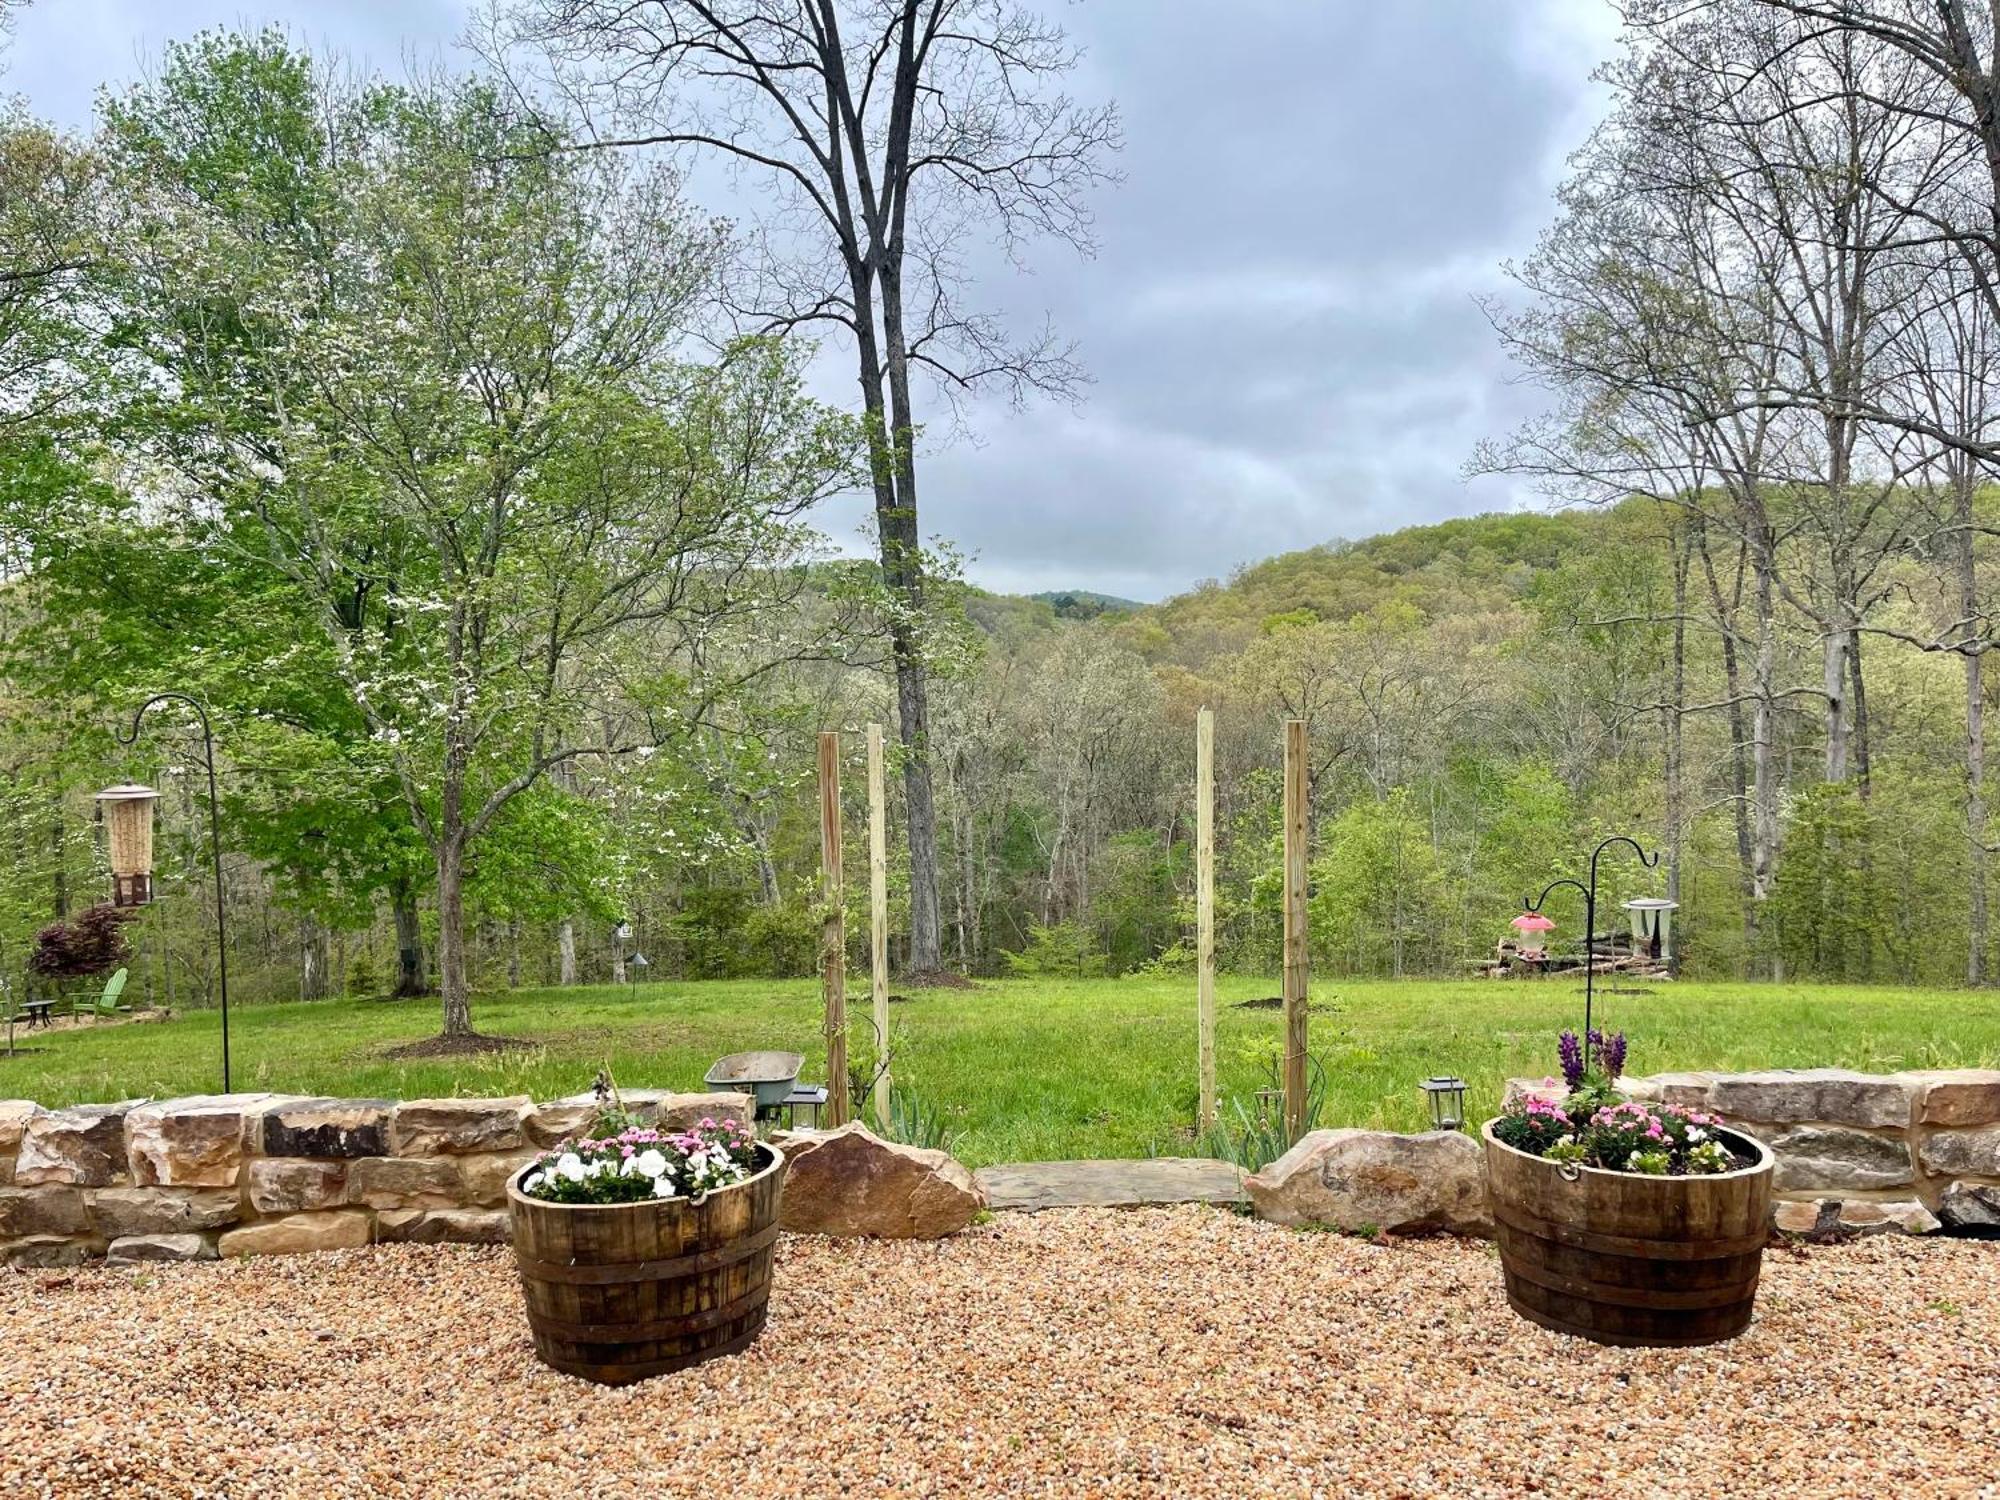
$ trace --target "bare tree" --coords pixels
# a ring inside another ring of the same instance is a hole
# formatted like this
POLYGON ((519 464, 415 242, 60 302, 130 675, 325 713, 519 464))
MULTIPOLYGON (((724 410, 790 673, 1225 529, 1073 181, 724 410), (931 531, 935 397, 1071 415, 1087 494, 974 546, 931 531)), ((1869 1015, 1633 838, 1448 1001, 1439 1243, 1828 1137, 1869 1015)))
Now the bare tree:
POLYGON ((1069 349, 1045 331, 1024 342, 962 300, 973 236, 995 237, 1011 258, 1037 237, 1091 249, 1087 191, 1107 177, 1104 159, 1119 143, 1115 108, 1079 106, 1059 88, 1079 56, 1062 30, 1009 0, 519 0, 489 27, 484 45, 497 60, 540 59, 546 84, 578 108, 599 144, 706 150, 761 176, 768 205, 754 225, 755 273, 731 295, 732 311, 763 332, 834 327, 851 341, 866 419, 875 526, 895 673, 911 877, 910 967, 926 971, 941 965, 938 859, 929 738, 928 666, 924 644, 926 570, 919 519, 915 372, 928 374, 947 398, 995 386, 1017 400, 1032 392, 1069 394, 1080 380, 1069 349))

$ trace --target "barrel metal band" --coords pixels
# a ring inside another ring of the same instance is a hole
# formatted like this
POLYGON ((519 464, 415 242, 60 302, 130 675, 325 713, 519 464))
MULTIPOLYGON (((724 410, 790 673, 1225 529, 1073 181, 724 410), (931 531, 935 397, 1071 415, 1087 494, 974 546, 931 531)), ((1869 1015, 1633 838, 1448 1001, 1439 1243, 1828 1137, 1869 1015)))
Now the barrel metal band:
POLYGON ((738 1263, 772 1246, 780 1229, 775 1222, 756 1233, 720 1248, 668 1259, 590 1265, 542 1261, 517 1254, 517 1264, 523 1277, 549 1282, 576 1285, 608 1285, 651 1281, 719 1269, 738 1263))
POLYGON ((758 1285, 719 1307, 646 1321, 623 1321, 611 1323, 570 1322, 538 1312, 531 1314, 531 1324, 536 1333, 554 1335, 570 1342, 628 1344, 694 1334, 731 1322, 766 1304, 770 1286, 760 1279, 758 1285))
POLYGON ((1759 1252, 1769 1241, 1769 1230, 1762 1228, 1753 1233, 1725 1238, 1671 1240, 1604 1234, 1558 1224, 1515 1209, 1504 1203, 1495 1203, 1492 1208, 1496 1219, 1525 1236, 1550 1240, 1578 1249, 1619 1256, 1669 1260, 1708 1260, 1759 1252))
POLYGON ((1602 1305, 1670 1311, 1701 1311, 1749 1304, 1755 1297, 1757 1283, 1754 1276, 1747 1282, 1718 1287, 1679 1291, 1621 1287, 1562 1276, 1543 1267, 1522 1264, 1518 1259, 1505 1265, 1505 1275, 1533 1284, 1551 1292, 1602 1305))

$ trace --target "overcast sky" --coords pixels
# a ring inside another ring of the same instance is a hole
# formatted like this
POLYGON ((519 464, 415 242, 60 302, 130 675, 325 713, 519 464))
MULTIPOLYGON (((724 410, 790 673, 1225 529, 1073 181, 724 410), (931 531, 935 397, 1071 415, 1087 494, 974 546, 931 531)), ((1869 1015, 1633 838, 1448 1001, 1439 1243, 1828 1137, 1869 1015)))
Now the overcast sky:
MULTIPOLYGON (((1096 195, 1099 255, 1087 263, 1054 246, 1035 255, 1032 278, 1004 277, 983 299, 1036 327, 1045 315, 1075 341, 1094 381, 1081 406, 974 409, 969 434, 935 442, 921 485, 924 528, 963 549, 974 581, 1008 591, 1078 586, 1151 601, 1277 552, 1469 513, 1540 503, 1504 480, 1462 481, 1459 470, 1479 438, 1502 434, 1534 408, 1535 394, 1513 383, 1474 298, 1502 286, 1498 263, 1527 249, 1550 212, 1550 190, 1598 111, 1588 74, 1614 42, 1606 0, 1087 0, 1050 6, 1088 53, 1072 92, 1119 101, 1126 135, 1121 184, 1096 195)), ((132 77, 166 40, 209 26, 275 23, 386 72, 451 51, 465 21, 461 0, 36 0, 21 18, 4 83, 47 117, 84 127, 98 84, 132 77)), ((824 517, 837 542, 854 547, 858 502, 824 517)))

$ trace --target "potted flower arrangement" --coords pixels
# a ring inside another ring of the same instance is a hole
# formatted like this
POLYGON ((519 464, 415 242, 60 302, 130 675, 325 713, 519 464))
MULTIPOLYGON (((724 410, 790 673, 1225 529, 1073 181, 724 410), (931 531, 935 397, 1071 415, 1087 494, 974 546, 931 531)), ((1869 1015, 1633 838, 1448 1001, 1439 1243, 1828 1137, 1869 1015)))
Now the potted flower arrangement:
POLYGON ((1768 1227, 1774 1159, 1768 1147, 1699 1110, 1627 1099, 1618 1086, 1627 1050, 1624 1035, 1565 1031, 1558 1041, 1562 1075, 1527 1091, 1482 1128, 1488 1189, 1509 1303, 1518 1313, 1546 1327, 1609 1344, 1671 1346, 1716 1342, 1739 1334, 1750 1322, 1768 1227))
POLYGON ((743 1350, 765 1324, 784 1166, 782 1154, 736 1121, 705 1119, 689 1130, 667 1131, 641 1125, 614 1109, 605 1112, 591 1136, 565 1141, 524 1166, 507 1188, 513 1241, 537 1357, 553 1368, 604 1384, 624 1384, 743 1350))

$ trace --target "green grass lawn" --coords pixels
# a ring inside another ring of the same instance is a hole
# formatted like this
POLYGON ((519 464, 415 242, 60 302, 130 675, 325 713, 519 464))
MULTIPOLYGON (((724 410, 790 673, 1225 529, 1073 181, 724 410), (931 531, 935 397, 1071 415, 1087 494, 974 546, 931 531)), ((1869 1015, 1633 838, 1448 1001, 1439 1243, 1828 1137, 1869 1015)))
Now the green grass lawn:
MULTIPOLYGON (((779 1046, 807 1054, 806 1078, 824 1077, 817 991, 813 981, 657 983, 626 989, 527 990, 479 998, 473 1011, 480 1030, 532 1039, 532 1051, 450 1060, 390 1061, 383 1050, 435 1031, 434 1002, 349 1001, 245 1007, 231 1011, 235 1088, 397 1097, 528 1093, 542 1099, 583 1090, 605 1064, 624 1086, 698 1089, 707 1064, 728 1051, 779 1046)), ((1155 980, 987 981, 970 991, 920 991, 890 1009, 900 1057, 896 1080, 947 1116, 957 1153, 969 1163, 1186 1152, 1196 1103, 1193 983, 1155 980)), ((2000 1055, 2000 995, 1834 986, 1662 983, 1636 994, 1599 993, 1601 1020, 1630 1034, 1632 1070, 1832 1065, 1874 1069, 1993 1064, 2000 1055)), ((1568 982, 1325 982, 1315 987, 1311 1046, 1329 1081, 1321 1124, 1417 1128, 1424 1113, 1416 1082, 1430 1072, 1455 1071, 1469 1079, 1474 1117, 1494 1106, 1504 1077, 1554 1071, 1553 1033, 1581 1019, 1581 988, 1568 982)), ((21 1055, 0 1058, 0 1095, 56 1104, 213 1091, 219 1087, 219 1016, 197 1011, 160 1024, 130 1024, 18 1036, 21 1055)), ((1218 1058, 1224 1104, 1262 1087, 1282 1031, 1279 1011, 1237 1008, 1235 1002, 1276 993, 1271 980, 1232 976, 1219 984, 1218 1058)), ((855 1060, 869 1057, 866 989, 850 1003, 855 1060)))

